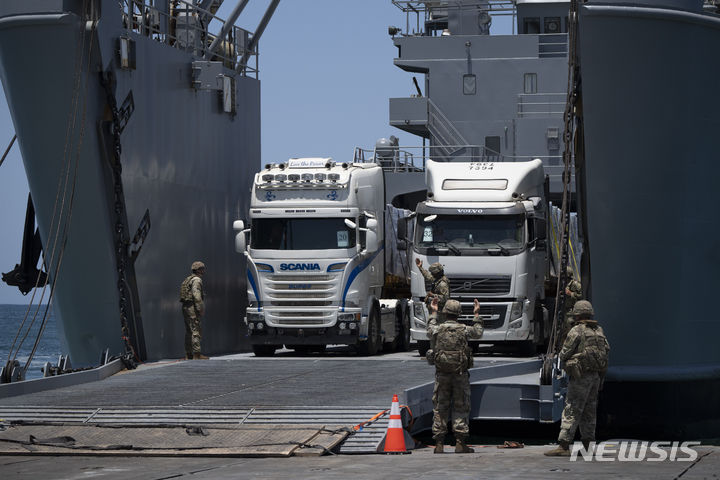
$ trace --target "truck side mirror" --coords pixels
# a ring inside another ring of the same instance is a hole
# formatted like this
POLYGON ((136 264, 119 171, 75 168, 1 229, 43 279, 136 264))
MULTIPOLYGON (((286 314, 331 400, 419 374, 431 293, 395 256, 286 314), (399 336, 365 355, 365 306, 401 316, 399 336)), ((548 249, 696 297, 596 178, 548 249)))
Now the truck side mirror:
POLYGON ((368 218, 366 224, 367 228, 366 235, 366 250, 373 252, 378 249, 378 240, 377 231, 378 223, 377 219, 373 218, 368 218))
POLYGON ((399 251, 406 251, 407 249, 407 241, 403 239, 398 239, 397 242, 396 249, 399 251))
POLYGON ((237 220, 233 222, 233 229, 238 232, 235 238, 235 246, 236 252, 241 253, 245 253, 247 248, 246 239, 245 234, 251 230, 245 228, 245 224, 243 220, 237 220))
POLYGON ((366 251, 375 252, 378 248, 378 241, 377 234, 375 231, 368 229, 366 233, 366 251))
POLYGON ((245 230, 242 230, 236 234, 235 241, 235 246, 236 252, 241 253, 245 253, 247 248, 245 234, 245 230))

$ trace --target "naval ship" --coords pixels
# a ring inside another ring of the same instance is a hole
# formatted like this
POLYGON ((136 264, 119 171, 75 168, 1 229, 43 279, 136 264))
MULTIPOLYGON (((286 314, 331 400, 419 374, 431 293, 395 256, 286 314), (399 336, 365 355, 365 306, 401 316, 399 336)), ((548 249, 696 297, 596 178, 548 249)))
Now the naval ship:
POLYGON ((233 251, 231 224, 246 211, 252 169, 260 162, 260 85, 257 66, 258 42, 280 0, 272 0, 254 33, 234 26, 248 1, 239 1, 226 20, 215 15, 223 0, 3 0, 0 4, 0 75, 19 143, 31 193, 29 212, 37 218, 39 236, 30 228, 24 243, 43 249, 43 273, 28 265, 7 277, 25 291, 43 285, 45 272, 49 278, 43 301, 51 300, 63 340, 63 351, 69 353, 74 367, 97 364, 106 349, 110 355, 125 354, 139 361, 183 356, 184 324, 179 320, 178 287, 195 259, 206 262, 205 292, 211 299, 203 327, 203 346, 207 354, 238 351, 242 345, 240 312, 245 310, 243 259, 233 251))
POLYGON ((717 1, 687 0, 636 0, 631 2, 591 1, 579 5, 579 87, 584 130, 584 158, 577 164, 581 215, 585 235, 583 283, 612 346, 607 388, 599 405, 609 419, 628 425, 667 426, 677 435, 686 432, 717 436, 720 420, 720 350, 717 346, 720 324, 712 302, 720 288, 720 278, 714 270, 719 257, 714 202, 719 172, 716 138, 720 129, 720 95, 716 92, 720 75, 720 13, 717 1))

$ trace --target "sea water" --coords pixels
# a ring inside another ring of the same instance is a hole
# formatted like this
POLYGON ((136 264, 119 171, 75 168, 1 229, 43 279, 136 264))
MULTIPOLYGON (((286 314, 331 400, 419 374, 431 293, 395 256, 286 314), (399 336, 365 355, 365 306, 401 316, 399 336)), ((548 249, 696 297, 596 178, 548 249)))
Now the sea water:
MULTIPOLYGON (((33 323, 33 318, 36 312, 37 306, 33 306, 28 312, 28 305, 22 305, 2 304, 0 308, 0 365, 4 366, 8 360, 13 341, 15 341, 13 352, 20 347, 15 358, 24 366, 31 352, 39 331, 45 310, 45 305, 41 305, 33 323), (16 340, 16 336, 27 313, 27 319, 16 340), (21 344, 22 339, 29 327, 29 333, 21 344)), ((46 325, 34 356, 26 373, 26 379, 42 378, 43 374, 41 369, 47 362, 57 364, 61 349, 57 325, 51 307, 47 315, 46 325)))

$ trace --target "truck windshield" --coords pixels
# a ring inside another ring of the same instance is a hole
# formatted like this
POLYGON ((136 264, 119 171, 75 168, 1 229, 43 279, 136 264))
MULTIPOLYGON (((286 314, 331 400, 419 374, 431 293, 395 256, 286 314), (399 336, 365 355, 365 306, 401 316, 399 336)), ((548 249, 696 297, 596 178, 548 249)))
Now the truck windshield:
POLYGON ((426 222, 427 214, 419 214, 416 232, 416 246, 422 248, 447 248, 451 251, 500 249, 504 252, 518 253, 517 250, 524 248, 524 215, 438 215, 430 221, 426 222))
POLYGON ((354 248, 356 244, 355 230, 347 227, 344 222, 344 218, 263 218, 252 220, 251 239, 251 248, 258 249, 289 250, 317 250, 354 248))

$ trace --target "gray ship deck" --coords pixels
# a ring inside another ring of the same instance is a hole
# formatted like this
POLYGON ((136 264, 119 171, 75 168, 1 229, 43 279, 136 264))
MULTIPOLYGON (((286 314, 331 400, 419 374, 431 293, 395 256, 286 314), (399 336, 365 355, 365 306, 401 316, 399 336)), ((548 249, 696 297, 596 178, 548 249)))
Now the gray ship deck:
MULTIPOLYGON (((435 371, 416 352, 392 354, 375 357, 360 357, 349 353, 347 348, 336 347, 323 354, 312 356, 294 356, 294 352, 285 351, 272 358, 257 358, 249 354, 213 358, 207 361, 170 361, 144 365, 136 370, 122 372, 104 380, 0 399, 0 418, 9 421, 54 425, 173 427, 181 425, 202 425, 231 427, 308 425, 350 428, 389 408, 393 394, 397 394, 423 417, 428 417, 427 405, 430 400, 435 371)), ((384 434, 388 418, 384 416, 350 437, 342 446, 340 453, 365 453, 374 451, 384 434)), ((476 366, 505 365, 519 360, 487 357, 477 359, 476 366)), ((416 426, 428 426, 428 418, 423 418, 416 426)))
MULTIPOLYGON (((520 450, 497 450, 493 444, 478 448, 474 454, 457 457, 450 454, 438 457, 427 448, 413 451, 411 456, 336 456, 317 458, 322 452, 296 446, 315 433, 308 425, 352 426, 389 407, 392 395, 433 381, 433 370, 413 352, 373 357, 346 356, 346 350, 331 351, 323 355, 295 357, 289 351, 274 358, 255 358, 251 355, 238 355, 202 361, 174 361, 141 366, 138 370, 120 373, 104 380, 71 387, 0 399, 0 416, 5 422, 17 419, 44 424, 58 422, 78 439, 92 439, 82 429, 106 430, 114 442, 150 443, 150 436, 204 450, 192 458, 176 457, 177 452, 155 452, 156 456, 170 455, 174 458, 128 458, 142 453, 110 452, 71 452, 45 451, 38 455, 0 453, 0 475, 4 478, 69 478, 90 472, 108 478, 240 478, 379 478, 476 478, 481 473, 492 478, 555 478, 560 471, 566 478, 595 478, 609 474, 627 478, 708 478, 718 471, 719 456, 717 447, 700 447, 697 462, 571 462, 566 458, 549 458, 541 455, 545 447, 530 446, 520 450), (221 458, 245 456, 237 438, 269 445, 266 456, 315 455, 315 458, 221 458), (210 424, 211 437, 188 437, 177 426, 210 424), (96 428, 131 424, 137 428, 96 428), (235 449, 216 449, 222 441, 235 449), (259 436, 257 428, 266 428, 267 432, 259 436), (232 425, 244 427, 227 432, 232 425)), ((365 435, 351 435, 340 448, 339 453, 369 453, 385 431, 386 420, 380 420, 365 430, 365 435)), ((505 369, 528 359, 476 357, 476 368, 494 365, 505 369)), ((27 431, 52 434, 49 426, 28 425, 27 431)), ((334 432, 325 431, 328 445, 334 432)))
POLYGON ((419 359, 416 352, 414 358, 407 354, 370 358, 357 357, 333 358, 334 356, 257 358, 250 356, 219 357, 206 361, 181 361, 145 365, 134 371, 122 372, 102 381, 30 394, 0 399, 0 406, 74 407, 97 407, 124 406, 144 407, 163 406, 187 407, 336 406, 389 406, 394 393, 401 394, 403 389, 434 381, 433 368, 419 359))

